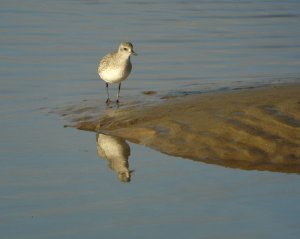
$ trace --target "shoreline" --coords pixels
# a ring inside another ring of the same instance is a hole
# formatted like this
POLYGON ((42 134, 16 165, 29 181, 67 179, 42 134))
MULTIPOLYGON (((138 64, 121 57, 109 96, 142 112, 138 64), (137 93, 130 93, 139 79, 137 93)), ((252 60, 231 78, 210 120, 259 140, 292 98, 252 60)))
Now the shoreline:
POLYGON ((300 173, 300 84, 286 84, 247 89, 234 90, 230 91, 190 95, 168 99, 159 104, 141 107, 130 107, 111 110, 99 118, 91 117, 83 108, 80 112, 86 113, 84 120, 73 112, 63 112, 73 119, 76 129, 98 132, 120 137, 135 143, 150 147, 163 153, 196 161, 228 167, 250 170, 264 170, 291 173, 300 173))

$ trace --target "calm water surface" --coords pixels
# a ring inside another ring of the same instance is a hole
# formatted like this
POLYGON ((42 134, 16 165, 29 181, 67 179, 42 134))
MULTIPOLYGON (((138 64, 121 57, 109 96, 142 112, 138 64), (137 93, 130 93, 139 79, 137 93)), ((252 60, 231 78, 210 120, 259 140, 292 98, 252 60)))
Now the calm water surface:
POLYGON ((121 183, 107 161, 97 156, 95 134, 61 128, 66 122, 54 115, 48 113, 52 109, 66 104, 88 100, 98 100, 101 105, 105 99, 104 85, 98 78, 96 71, 99 58, 108 52, 115 50, 120 41, 132 41, 139 56, 132 59, 134 68, 129 80, 125 82, 121 93, 125 102, 137 98, 142 102, 145 96, 140 93, 145 90, 155 90, 161 93, 200 92, 270 84, 300 81, 300 2, 296 0, 240 1, 119 1, 75 0, 51 1, 31 0, 23 1, 0 1, 0 192, 0 229, 2 238, 184 238, 264 238, 299 238, 300 234, 300 179, 299 175, 235 170, 197 163, 160 154, 144 147, 130 144, 131 154, 128 160, 130 169, 134 170, 130 183, 121 183))

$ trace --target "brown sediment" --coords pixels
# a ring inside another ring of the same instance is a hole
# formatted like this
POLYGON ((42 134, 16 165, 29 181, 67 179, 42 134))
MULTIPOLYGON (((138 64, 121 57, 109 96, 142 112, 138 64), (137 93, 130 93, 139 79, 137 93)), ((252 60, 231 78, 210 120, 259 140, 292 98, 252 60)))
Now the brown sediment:
MULTIPOLYGON (((203 162, 235 168, 300 173, 300 84, 272 86, 266 88, 242 90, 228 92, 193 95, 167 100, 161 104, 152 106, 120 108, 96 119, 92 117, 75 123, 78 129, 107 133, 124 138, 136 143, 148 146, 164 153, 203 162)), ((73 119, 77 118, 75 113, 73 119)))
POLYGON ((157 91, 143 91, 142 93, 145 95, 153 95, 157 94, 157 91))

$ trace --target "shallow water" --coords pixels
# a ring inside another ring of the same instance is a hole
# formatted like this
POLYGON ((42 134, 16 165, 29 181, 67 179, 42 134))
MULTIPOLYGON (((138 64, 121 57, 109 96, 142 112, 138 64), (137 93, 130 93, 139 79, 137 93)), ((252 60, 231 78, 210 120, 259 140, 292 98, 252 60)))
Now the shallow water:
POLYGON ((26 1, 6 0, 0 2, 0 134, 0 193, 0 235, 5 238, 141 238, 166 237, 181 238, 187 234, 196 238, 299 238, 299 222, 299 176, 266 172, 244 171, 223 168, 170 157, 149 149, 129 143, 131 150, 129 165, 134 170, 130 184, 121 183, 114 172, 108 168, 108 162, 97 157, 95 134, 62 128, 66 121, 48 112, 54 108, 84 102, 99 102, 99 111, 104 109, 105 92, 103 84, 98 78, 96 71, 99 58, 117 47, 120 41, 132 41, 139 56, 132 59, 134 68, 130 78, 124 83, 121 93, 123 102, 156 102, 163 95, 195 93, 285 82, 299 82, 300 44, 300 5, 299 1, 166 1, 116 1, 78 0, 50 1, 30 0, 26 1), (159 94, 146 96, 140 93, 146 90, 154 90, 159 94))
POLYGON ((288 84, 251 89, 190 95, 170 98, 162 103, 151 105, 122 105, 102 111, 90 102, 61 108, 55 111, 70 121, 73 127, 83 130, 104 134, 98 141, 101 155, 114 165, 118 165, 116 172, 129 174, 129 169, 123 170, 128 158, 127 150, 123 150, 121 140, 108 140, 113 136, 117 136, 135 143, 147 146, 167 154, 206 163, 221 165, 227 167, 249 170, 265 170, 289 173, 300 173, 300 84, 288 84))

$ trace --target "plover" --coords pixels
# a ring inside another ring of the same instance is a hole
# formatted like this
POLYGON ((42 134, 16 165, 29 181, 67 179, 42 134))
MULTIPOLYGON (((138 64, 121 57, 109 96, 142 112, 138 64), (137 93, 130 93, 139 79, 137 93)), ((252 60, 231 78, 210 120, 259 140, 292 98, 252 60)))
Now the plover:
POLYGON ((119 45, 118 51, 105 55, 100 61, 98 68, 98 73, 101 79, 106 82, 106 86, 107 98, 106 103, 110 103, 108 84, 119 83, 117 98, 117 103, 119 103, 119 98, 121 86, 121 82, 126 79, 129 75, 132 69, 132 65, 130 59, 130 55, 138 55, 134 52, 132 43, 128 42, 124 42, 119 45))

